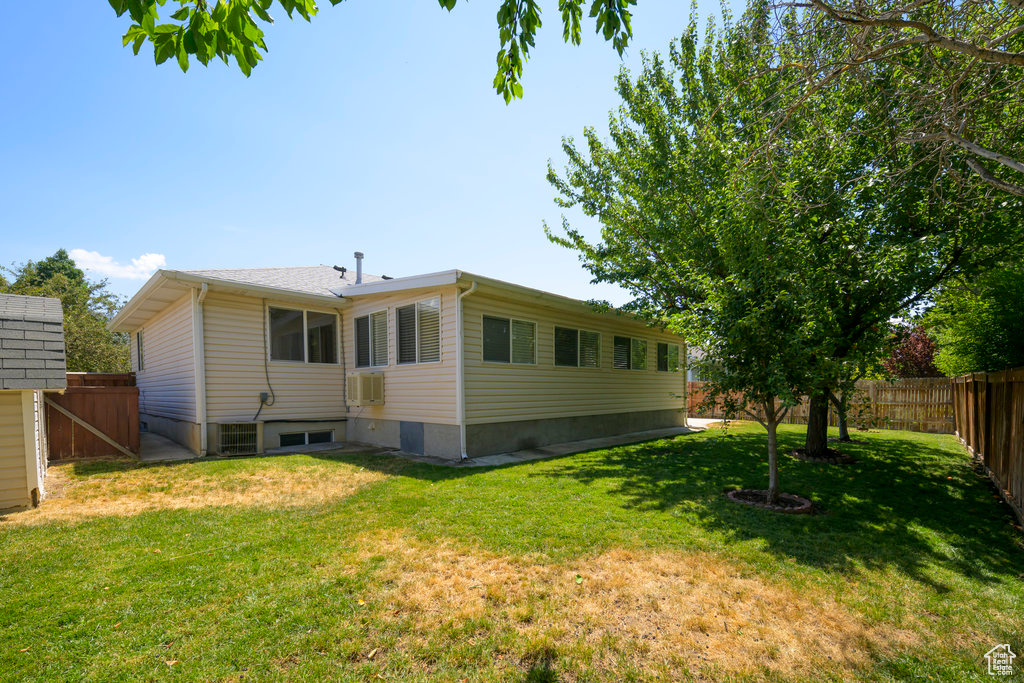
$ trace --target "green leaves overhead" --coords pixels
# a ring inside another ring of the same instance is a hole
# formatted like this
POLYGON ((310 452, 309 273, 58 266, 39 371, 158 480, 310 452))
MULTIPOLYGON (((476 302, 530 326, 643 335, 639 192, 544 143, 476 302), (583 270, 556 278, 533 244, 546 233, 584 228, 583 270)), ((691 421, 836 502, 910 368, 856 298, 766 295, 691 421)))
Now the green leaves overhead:
MULTIPOLYGON (((270 11, 272 5, 279 5, 291 19, 296 14, 308 21, 319 12, 315 0, 107 0, 118 16, 128 15, 134 22, 123 36, 123 46, 131 45, 136 56, 144 42, 153 43, 155 62, 159 64, 175 56, 182 71, 187 71, 191 55, 205 66, 216 57, 227 63, 232 59, 247 77, 268 50, 260 24, 274 23, 270 11), (163 15, 178 23, 160 23, 163 15)), ((500 48, 497 55, 497 71, 492 85, 506 103, 523 96, 522 78, 524 66, 535 43, 537 31, 542 26, 540 6, 536 0, 501 0, 497 14, 500 48)), ((594 0, 589 9, 589 17, 595 21, 595 30, 622 55, 632 36, 630 7, 636 4, 636 0, 594 0)), ((583 0, 559 0, 558 8, 563 22, 563 40, 578 46, 582 38, 583 0)), ((455 8, 457 0, 438 0, 440 7, 449 11, 455 8)), ((334 6, 343 0, 329 0, 334 6)))

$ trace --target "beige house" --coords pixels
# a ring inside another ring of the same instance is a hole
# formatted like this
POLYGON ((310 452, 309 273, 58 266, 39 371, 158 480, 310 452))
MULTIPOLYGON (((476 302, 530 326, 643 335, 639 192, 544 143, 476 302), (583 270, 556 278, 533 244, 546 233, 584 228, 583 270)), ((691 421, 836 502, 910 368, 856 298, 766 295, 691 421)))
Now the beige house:
POLYGON ((44 495, 44 477, 47 464, 44 393, 63 390, 66 386, 66 366, 61 302, 57 299, 14 295, 0 295, 0 511, 22 508, 38 504, 44 495))
POLYGON ((111 329, 132 334, 132 362, 140 392, 140 415, 146 429, 171 437, 197 453, 255 453, 274 448, 353 440, 452 459, 504 452, 553 443, 684 425, 685 349, 680 338, 619 312, 598 313, 584 302, 456 270, 395 279, 361 274, 361 253, 356 271, 327 266, 288 268, 157 272, 110 323, 111 329))

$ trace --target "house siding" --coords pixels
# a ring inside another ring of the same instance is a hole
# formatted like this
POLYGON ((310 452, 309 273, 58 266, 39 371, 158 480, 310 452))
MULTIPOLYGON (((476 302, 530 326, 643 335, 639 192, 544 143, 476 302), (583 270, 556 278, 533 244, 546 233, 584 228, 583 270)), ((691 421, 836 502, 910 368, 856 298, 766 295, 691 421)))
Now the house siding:
POLYGON ((345 309, 344 355, 347 371, 384 372, 384 406, 351 407, 351 417, 360 419, 408 421, 453 425, 457 424, 456 408, 457 290, 454 286, 442 288, 353 297, 351 306, 345 309), (440 362, 409 364, 398 364, 396 308, 439 296, 441 303, 440 362), (355 368, 355 319, 386 308, 388 315, 388 366, 355 368))
MULTIPOLYGON (((210 292, 204 302, 203 317, 206 381, 207 418, 210 423, 243 422, 252 421, 260 406, 259 393, 273 391, 275 404, 263 407, 259 417, 260 421, 342 419, 346 415, 344 401, 344 370, 341 364, 309 364, 297 362, 266 361, 264 301, 258 298, 210 292)), ((337 313, 336 310, 267 299, 266 306, 337 313)), ((347 334, 348 319, 342 326, 347 334)))
POLYGON ((137 353, 137 338, 133 332, 130 342, 132 367, 136 372, 136 383, 139 389, 140 413, 192 422, 196 421, 196 407, 191 296, 187 294, 163 310, 142 328, 143 340, 143 363, 140 371, 137 353))
POLYGON ((685 407, 685 372, 657 372, 656 343, 665 342, 679 345, 682 359, 684 348, 681 338, 619 315, 591 313, 576 306, 550 306, 481 292, 464 298, 466 420, 468 425, 531 420, 546 420, 594 415, 679 410, 685 407), (482 319, 484 315, 516 318, 537 323, 537 365, 519 365, 484 362, 482 358, 482 319), (554 326, 600 332, 600 368, 563 367, 554 365, 554 326), (647 370, 612 369, 613 336, 642 338, 648 341, 647 370))
POLYGON ((26 467, 25 440, 25 427, 23 421, 23 406, 22 391, 0 391, 0 510, 30 505, 26 467))

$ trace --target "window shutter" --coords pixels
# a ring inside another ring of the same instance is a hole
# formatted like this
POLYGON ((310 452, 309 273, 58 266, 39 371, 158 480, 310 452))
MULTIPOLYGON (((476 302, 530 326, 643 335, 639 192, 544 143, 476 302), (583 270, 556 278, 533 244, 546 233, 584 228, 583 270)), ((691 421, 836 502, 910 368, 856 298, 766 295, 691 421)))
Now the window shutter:
POLYGON ((668 348, 668 367, 669 371, 678 371, 680 368, 680 362, 679 355, 680 347, 676 344, 671 344, 668 348))
POLYGON ((647 370, 647 357, 648 345, 646 340, 633 338, 631 341, 631 356, 630 365, 631 369, 647 370))
POLYGON ((440 361, 440 302, 439 298, 417 303, 418 322, 419 362, 433 362, 440 361))
POLYGON ((535 348, 536 328, 535 323, 516 320, 511 320, 511 328, 512 362, 520 364, 534 364, 536 360, 535 348))
POLYGON ((409 305, 396 309, 397 327, 398 363, 413 363, 417 362, 416 337, 416 305, 409 305))
POLYGON ((356 361, 356 367, 366 367, 370 366, 370 334, 369 319, 366 315, 355 320, 356 361))
POLYGON ((628 369, 631 367, 630 363, 631 357, 631 345, 629 337, 623 337, 615 336, 613 339, 613 368, 620 369, 628 369))
POLYGON ((596 332, 586 331, 581 330, 579 333, 579 366, 584 367, 595 368, 600 367, 600 334, 596 332))
POLYGON ((577 367, 579 364, 579 330, 559 327, 554 327, 554 364, 557 366, 566 366, 577 367))
POLYGON ((375 366, 383 366, 388 364, 387 311, 381 311, 371 314, 372 333, 371 337, 373 350, 372 355, 372 364, 375 366))
POLYGON ((510 321, 507 319, 484 316, 482 335, 483 361, 510 363, 510 321))

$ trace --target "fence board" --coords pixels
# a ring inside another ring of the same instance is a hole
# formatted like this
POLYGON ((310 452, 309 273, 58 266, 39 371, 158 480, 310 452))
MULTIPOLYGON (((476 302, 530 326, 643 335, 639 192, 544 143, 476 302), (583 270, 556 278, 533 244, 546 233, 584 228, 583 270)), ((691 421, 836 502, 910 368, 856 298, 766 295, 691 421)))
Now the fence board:
POLYGON ((982 464, 989 476, 1020 519, 1024 523, 1024 368, 990 373, 974 373, 954 378, 954 411, 956 418, 956 434, 971 454, 982 464))
MULTIPOLYGON (((864 380, 857 382, 855 393, 850 399, 848 411, 849 428, 882 428, 934 433, 954 433, 953 395, 954 389, 948 378, 924 378, 900 380, 894 383, 880 380, 864 380)), ((705 396, 703 382, 690 382, 689 414, 696 417, 719 418, 727 417, 720 402, 710 411, 699 407, 705 396)), ((807 424, 809 403, 805 400, 789 411, 783 422, 793 424, 807 424)), ((838 413, 830 406, 829 425, 838 426, 838 413)))

